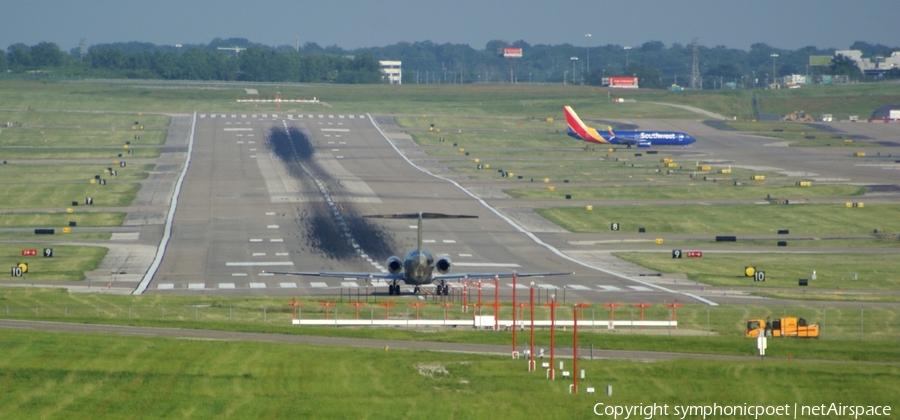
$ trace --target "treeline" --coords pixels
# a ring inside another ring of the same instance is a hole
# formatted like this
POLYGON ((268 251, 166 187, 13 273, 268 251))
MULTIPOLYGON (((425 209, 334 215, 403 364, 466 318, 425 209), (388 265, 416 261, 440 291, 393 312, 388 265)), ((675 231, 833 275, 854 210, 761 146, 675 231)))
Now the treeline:
MULTIPOLYGON (((87 77, 321 83, 384 83, 378 60, 401 60, 403 68, 403 83, 570 83, 599 85, 605 76, 638 76, 642 88, 666 88, 674 84, 689 86, 694 52, 693 45, 676 43, 668 46, 656 40, 636 46, 531 45, 523 41, 512 42, 490 41, 481 51, 463 44, 436 44, 428 41, 346 51, 336 46, 322 47, 314 43, 307 43, 298 48, 290 46, 268 47, 240 38, 214 40, 206 45, 164 46, 135 42, 94 45, 84 51, 75 48, 66 54, 56 44, 43 42, 32 46, 16 43, 0 54, 0 70, 8 74, 46 75, 51 74, 67 77, 87 77), (523 48, 523 58, 505 59, 496 53, 503 47, 523 48)), ((851 80, 867 80, 850 59, 836 59, 828 66, 809 66, 809 56, 833 56, 836 50, 807 47, 795 50, 785 50, 758 43, 746 51, 719 46, 713 47, 698 46, 698 65, 703 89, 716 88, 730 83, 738 87, 761 87, 773 81, 773 75, 845 75, 851 80)), ((856 42, 847 49, 862 50, 864 57, 887 56, 899 48, 856 42)), ((886 74, 885 78, 900 78, 899 69, 886 74)))
POLYGON ((353 56, 330 54, 303 55, 295 51, 288 51, 255 45, 227 50, 198 46, 158 48, 150 44, 99 45, 90 47, 84 54, 77 50, 64 54, 56 44, 43 42, 30 47, 20 44, 11 45, 6 53, 0 52, 0 70, 9 72, 40 76, 52 73, 73 77, 103 77, 178 80, 202 80, 357 84, 382 82, 382 74, 380 65, 370 52, 363 51, 353 56))

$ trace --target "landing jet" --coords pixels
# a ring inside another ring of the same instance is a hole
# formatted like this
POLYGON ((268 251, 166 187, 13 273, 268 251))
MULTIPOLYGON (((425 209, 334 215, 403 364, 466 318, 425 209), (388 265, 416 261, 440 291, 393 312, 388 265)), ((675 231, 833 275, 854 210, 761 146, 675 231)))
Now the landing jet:
POLYGON ((685 146, 695 143, 696 139, 688 134, 682 132, 662 131, 632 131, 614 130, 607 125, 607 132, 602 132, 590 127, 586 126, 569 105, 563 107, 568 127, 567 134, 577 139, 593 143, 625 145, 629 148, 636 146, 640 148, 648 148, 654 145, 675 146, 685 146))
POLYGON ((449 274, 452 263, 449 254, 438 255, 437 261, 430 252, 423 248, 423 219, 451 219, 478 218, 472 215, 452 215, 436 213, 421 212, 417 213, 380 215, 365 215, 364 218, 399 219, 417 219, 417 247, 407 253, 404 259, 394 256, 388 257, 386 264, 388 273, 354 272, 322 272, 268 271, 273 274, 345 278, 349 277, 390 280, 389 295, 400 295, 400 281, 415 286, 414 293, 419 293, 421 285, 437 283, 436 294, 449 295, 449 287, 446 283, 447 280, 475 278, 509 278, 515 275, 519 277, 551 276, 573 274, 560 272, 536 273, 471 273, 449 274))

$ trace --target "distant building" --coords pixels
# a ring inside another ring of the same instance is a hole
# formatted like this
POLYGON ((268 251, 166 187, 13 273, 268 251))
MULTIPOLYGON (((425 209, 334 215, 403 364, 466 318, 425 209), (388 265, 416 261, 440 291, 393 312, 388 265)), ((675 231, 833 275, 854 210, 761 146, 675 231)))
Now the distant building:
POLYGON ((835 57, 842 55, 855 61, 861 72, 867 75, 877 75, 882 74, 894 68, 900 68, 900 51, 893 52, 889 57, 877 56, 873 58, 863 58, 861 50, 840 50, 835 52, 835 57))
POLYGON ((389 84, 402 84, 402 61, 380 61, 381 68, 384 74, 384 79, 388 81, 389 84))

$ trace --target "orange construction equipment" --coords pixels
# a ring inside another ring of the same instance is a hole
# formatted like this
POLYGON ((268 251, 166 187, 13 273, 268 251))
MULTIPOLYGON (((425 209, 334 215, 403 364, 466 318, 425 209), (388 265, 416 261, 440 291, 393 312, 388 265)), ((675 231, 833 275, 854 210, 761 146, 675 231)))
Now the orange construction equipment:
POLYGON ((790 337, 813 338, 818 338, 820 333, 819 326, 816 324, 808 325, 806 320, 802 318, 790 317, 785 317, 773 320, 753 319, 748 320, 745 337, 750 338, 758 338, 762 333, 766 337, 790 337))

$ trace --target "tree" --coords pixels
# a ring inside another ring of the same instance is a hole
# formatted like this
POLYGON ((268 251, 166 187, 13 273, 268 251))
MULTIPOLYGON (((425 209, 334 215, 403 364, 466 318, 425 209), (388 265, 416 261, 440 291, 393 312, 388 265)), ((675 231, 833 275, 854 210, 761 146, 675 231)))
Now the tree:
POLYGON ((58 67, 62 66, 65 60, 65 55, 55 43, 42 42, 30 48, 30 65, 36 67, 58 67))
POLYGON ((855 60, 840 54, 834 57, 829 67, 830 70, 833 75, 844 75, 849 77, 854 80, 859 79, 862 74, 855 60))
POLYGON ((31 66, 31 49, 22 43, 17 43, 8 47, 8 59, 10 67, 26 67, 31 66))

